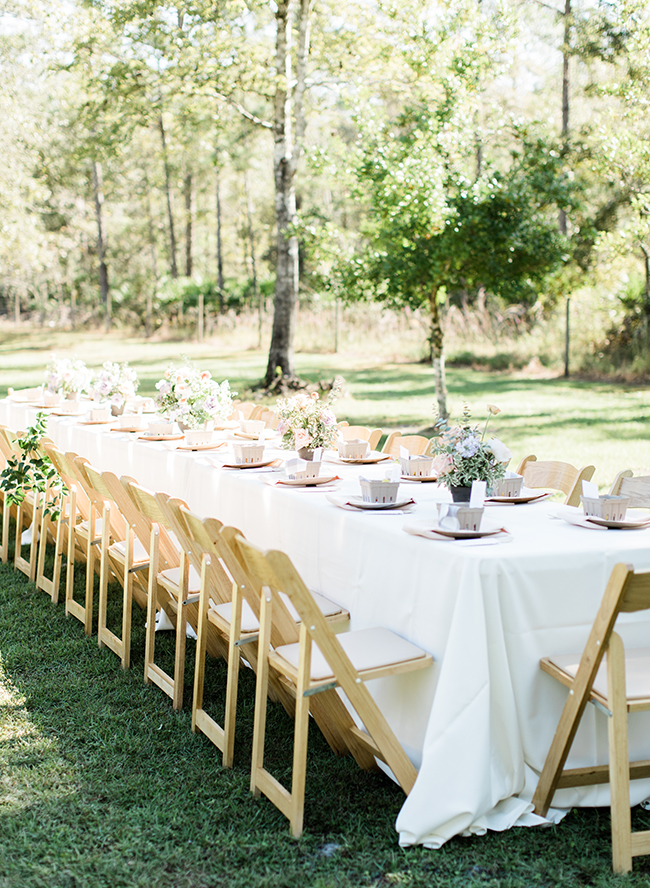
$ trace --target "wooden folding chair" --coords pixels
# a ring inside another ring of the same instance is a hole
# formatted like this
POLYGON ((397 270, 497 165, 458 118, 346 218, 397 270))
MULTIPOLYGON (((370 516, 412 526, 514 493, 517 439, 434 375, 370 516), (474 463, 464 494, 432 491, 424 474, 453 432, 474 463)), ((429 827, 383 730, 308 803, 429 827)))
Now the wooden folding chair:
MULTIPOLYGON (((14 568, 20 570, 34 583, 36 575, 38 547, 38 534, 41 521, 42 502, 44 494, 36 490, 30 490, 25 493, 25 499, 15 506, 15 517, 14 568), (31 534, 29 554, 28 560, 22 556, 22 538, 23 532, 31 528, 31 534)), ((5 459, 22 456, 22 452, 18 444, 19 435, 13 432, 6 427, 0 427, 0 438, 5 459)), ((3 537, 3 547, 8 545, 8 513, 7 515, 7 535, 3 537)))
POLYGON ((640 476, 634 477, 632 470, 626 470, 618 473, 610 490, 610 495, 617 495, 629 497, 630 501, 629 508, 650 508, 650 476, 640 476))
POLYGON ((258 413, 265 408, 254 402, 250 401, 248 402, 240 402, 233 405, 234 409, 230 417, 231 420, 239 420, 240 416, 238 415, 241 413, 244 419, 253 419, 257 417, 253 415, 258 413))
POLYGON ((376 428, 371 430, 371 428, 359 426, 351 426, 347 425, 340 428, 341 435, 345 441, 357 439, 368 441, 370 445, 370 450, 376 450, 383 433, 382 429, 376 428))
MULTIPOLYGON (((248 575, 233 551, 233 541, 240 531, 230 527, 219 527, 215 519, 201 519, 185 508, 172 507, 174 524, 193 564, 200 564, 202 572, 192 720, 192 731, 202 730, 222 752, 224 766, 231 767, 233 758, 239 664, 243 649, 246 661, 255 671, 257 667, 257 651, 253 644, 258 640, 260 590, 248 575), (203 707, 203 690, 206 659, 206 646, 214 632, 227 643, 227 666, 226 711, 223 729, 203 707)), ((337 603, 311 592, 319 609, 330 623, 341 626, 349 621, 349 613, 337 603)), ((272 679, 270 690, 271 699, 278 700, 291 715, 294 707, 292 690, 272 679)), ((334 731, 326 737, 334 750, 340 754, 348 751, 344 742, 334 731)), ((288 601, 291 612, 290 619, 296 621, 299 617, 288 601)))
POLYGON ((391 455, 395 457, 399 457, 400 451, 400 446, 406 448, 411 456, 422 455, 427 452, 430 442, 428 438, 420 435, 411 435, 403 436, 401 432, 396 431, 389 434, 381 452, 391 455))
POLYGON ((299 837, 303 829, 309 710, 314 695, 341 687, 368 733, 349 722, 337 725, 370 753, 386 763, 407 795, 416 779, 416 771, 366 687, 364 681, 424 668, 432 663, 431 655, 387 629, 372 628, 335 635, 320 611, 287 555, 278 551, 264 552, 239 536, 235 539, 251 576, 255 577, 261 588, 259 644, 251 782, 251 789, 257 797, 262 791, 289 820, 294 837, 299 837), (264 768, 264 747, 269 669, 273 669, 294 685, 296 696, 292 781, 291 793, 264 768), (271 648, 273 624, 280 620, 286 622, 289 615, 280 595, 281 590, 287 595, 301 618, 298 641, 271 648))
POLYGON ((38 534, 38 553, 35 583, 37 587, 48 594, 54 604, 58 604, 60 589, 60 581, 64 551, 68 548, 67 543, 69 532, 70 492, 56 465, 51 459, 51 451, 56 449, 54 444, 47 442, 43 445, 43 454, 50 459, 63 485, 60 493, 53 487, 47 489, 42 503, 41 518, 38 534), (54 543, 54 557, 51 578, 45 574, 45 561, 49 542, 54 543), (58 513, 55 520, 50 515, 50 511, 54 506, 58 513))
POLYGON ((147 606, 149 555, 135 533, 135 525, 143 522, 117 476, 109 472, 102 473, 87 463, 82 465, 77 459, 76 464, 81 468, 90 486, 97 496, 102 508, 102 521, 98 621, 98 643, 100 648, 106 646, 119 657, 123 670, 130 667, 132 604, 134 599, 143 609, 147 606), (107 627, 108 584, 111 573, 122 581, 122 615, 121 638, 107 627))
MULTIPOLYGON (((154 683, 171 698, 174 710, 182 708, 183 696, 187 627, 190 610, 188 606, 192 600, 197 600, 200 589, 200 577, 188 561, 185 551, 173 531, 161 502, 166 504, 171 498, 162 493, 156 494, 129 480, 125 485, 126 490, 142 517, 135 530, 147 552, 150 560, 148 590, 144 680, 146 684, 154 683), (175 653, 174 670, 172 676, 155 662, 156 610, 163 611, 175 626, 175 653)), ((173 500, 176 507, 185 504, 178 500, 173 500)))
POLYGON ((555 655, 542 660, 540 665, 543 670, 569 688, 569 693, 533 799, 536 813, 544 817, 552 803, 554 792, 560 788, 609 783, 611 794, 611 818, 613 866, 615 872, 631 871, 633 857, 650 853, 650 830, 631 832, 629 780, 650 777, 650 760, 630 763, 628 745, 628 713, 650 710, 650 648, 625 650, 622 639, 614 630, 618 614, 650 609, 650 572, 635 572, 631 565, 618 564, 613 569, 598 612, 582 654, 555 655), (587 703, 591 703, 608 717, 609 765, 564 769, 587 703))
POLYGON ((580 506, 583 480, 590 481, 595 471, 595 466, 589 465, 578 469, 568 463, 559 461, 537 461, 537 456, 531 455, 523 460, 516 472, 524 477, 524 485, 529 488, 544 488, 561 491, 566 494, 565 505, 580 506))
MULTIPOLYGON (((12 512, 12 507, 8 504, 4 490, 0 490, 0 504, 2 508, 2 517, 0 543, 0 562, 7 563, 9 555, 10 518, 12 512)), ((13 446, 10 446, 2 431, 10 432, 7 426, 0 425, 0 471, 6 467, 8 458, 13 455, 13 446)), ((13 507, 13 512, 15 513, 15 507, 13 507)))
POLYGON ((255 418, 265 422, 267 428, 276 430, 279 423, 280 418, 275 410, 268 408, 263 408, 255 418))

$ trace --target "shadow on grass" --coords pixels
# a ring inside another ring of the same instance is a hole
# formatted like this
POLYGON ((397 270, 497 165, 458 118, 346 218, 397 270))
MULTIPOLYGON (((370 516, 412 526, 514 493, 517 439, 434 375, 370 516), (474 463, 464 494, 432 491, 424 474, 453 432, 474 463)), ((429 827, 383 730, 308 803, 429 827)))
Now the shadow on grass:
MULTIPOLYGON (((0 885, 4 888, 150 888, 252 888, 386 888, 395 884, 411 888, 465 888, 476 884, 502 888, 608 886, 647 886, 649 869, 641 859, 629 879, 610 875, 609 814, 598 810, 574 811, 559 827, 542 830, 522 829, 479 837, 454 839, 438 851, 399 848, 393 824, 403 800, 402 792, 382 775, 362 773, 352 759, 336 759, 314 725, 310 729, 305 832, 298 842, 290 838, 286 821, 266 798, 253 799, 248 790, 255 679, 250 669, 242 669, 238 715, 237 754, 233 770, 223 770, 218 752, 204 736, 189 731, 194 644, 188 641, 184 709, 174 713, 169 699, 156 687, 143 685, 144 613, 134 607, 131 670, 123 672, 115 655, 84 635, 82 627, 8 566, 0 566, 0 625, 2 708, 0 753, 3 793, 0 814, 0 885)), ((291 722, 280 706, 269 705, 267 764, 283 780, 289 775, 291 722)), ((225 664, 211 660, 206 675, 206 705, 220 720, 224 708, 225 664)), ((173 635, 157 636, 157 658, 164 669, 173 667, 173 635)), ((111 588, 110 621, 119 620, 119 589, 111 588)), ((76 571, 76 583, 81 593, 84 570, 76 571)), ((635 813, 635 820, 647 825, 650 815, 635 813)))

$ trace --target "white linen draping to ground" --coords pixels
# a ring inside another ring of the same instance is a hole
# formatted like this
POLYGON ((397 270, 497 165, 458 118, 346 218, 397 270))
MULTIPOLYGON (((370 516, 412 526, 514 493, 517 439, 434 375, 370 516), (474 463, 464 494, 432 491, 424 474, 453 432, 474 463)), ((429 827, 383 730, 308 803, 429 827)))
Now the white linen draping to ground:
MULTIPOLYGON (((51 417, 48 431, 59 447, 85 455, 99 468, 133 476, 143 485, 184 498, 193 510, 239 527, 254 543, 287 551, 310 587, 350 609, 352 629, 378 624, 390 628, 434 654, 434 668, 372 683, 374 694, 420 773, 396 823, 402 844, 420 843, 435 848, 456 834, 537 822, 529 804, 567 693, 539 669, 540 656, 582 650, 612 567, 620 560, 650 570, 650 531, 585 530, 551 517, 558 507, 545 502, 521 506, 488 506, 484 520, 508 527, 511 539, 489 546, 423 539, 403 532, 403 525, 436 516, 436 501, 449 495, 432 484, 404 484, 417 503, 412 512, 402 515, 355 513, 337 508, 317 489, 281 489, 267 483, 273 475, 214 468, 223 452, 182 453, 98 426, 81 426, 75 419, 51 417)), ((569 760, 570 768, 607 762, 607 720, 589 706, 569 760)), ((564 790, 555 797, 557 806, 609 804, 608 786, 564 790)), ((650 621, 641 614, 621 617, 623 639, 636 647, 646 644, 650 621)), ((630 754, 647 759, 648 714, 633 714, 630 723, 630 754)), ((36 410, 4 400, 0 405, 0 422, 19 430, 34 419, 36 410)), ((331 466, 343 479, 338 488, 346 494, 358 493, 359 467, 331 466)), ((650 780, 632 783, 633 804, 650 795, 650 780)), ((363 474, 383 476, 382 466, 365 466, 363 474)))

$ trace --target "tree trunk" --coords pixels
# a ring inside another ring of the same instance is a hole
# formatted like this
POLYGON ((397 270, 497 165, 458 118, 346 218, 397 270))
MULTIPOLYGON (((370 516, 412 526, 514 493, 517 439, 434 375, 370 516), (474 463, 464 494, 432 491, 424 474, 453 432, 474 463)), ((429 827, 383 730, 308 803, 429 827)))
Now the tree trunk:
POLYGON ((262 324, 263 308, 257 276, 256 263, 255 237, 253 223, 253 203, 249 181, 249 171, 246 169, 244 182, 245 186, 247 211, 247 223, 251 265, 251 273, 253 288, 253 296, 254 304, 258 309, 258 347, 261 347, 262 341, 262 324))
POLYGON ((21 320, 20 287, 17 284, 14 289, 14 321, 16 325, 19 325, 21 320))
POLYGON ((437 297, 438 288, 436 287, 429 296, 429 305, 431 316, 430 338, 435 392, 439 416, 445 419, 448 417, 446 384, 445 377, 444 334, 440 309, 437 297))
POLYGON ((103 230, 103 206, 104 198, 102 188, 102 176, 101 165, 93 159, 92 164, 92 178, 97 229, 97 250, 99 265, 99 277, 101 302, 105 309, 105 326, 106 332, 110 331, 111 319, 111 307, 107 266, 105 252, 105 240, 103 230))
POLYGON ((187 171, 184 181, 185 217, 185 277, 191 277, 193 269, 193 180, 192 171, 187 171))
MULTIPOLYGON (((562 126, 561 135, 565 151, 568 149, 569 131, 569 88, 570 84, 569 77, 570 43, 571 15, 572 11, 571 4, 571 0, 565 0, 565 6, 563 15, 564 23, 564 30, 562 50, 563 66, 562 89, 562 126)), ((567 235, 567 216, 564 209, 560 209, 559 216, 559 230, 561 234, 567 235)))
POLYGON ((223 263, 222 238, 222 216, 221 205, 220 182, 220 171, 217 165, 216 172, 216 221, 217 227, 216 231, 217 239, 217 281, 219 305, 219 313, 223 315, 224 309, 224 286, 223 263))
POLYGON ((171 186, 171 177, 167 150, 166 135, 162 113, 158 117, 158 126, 161 138, 162 149, 165 179, 165 188, 169 230, 170 248, 170 270, 172 278, 176 279, 178 277, 177 258, 177 251, 173 212, 173 196, 171 186))
POLYGON ((154 281, 154 285, 153 294, 150 287, 147 287, 145 318, 145 334, 147 338, 151 335, 151 327, 153 307, 153 295, 157 294, 159 275, 158 277, 157 256, 154 227, 148 176, 145 168, 144 173, 145 179, 146 201, 148 224, 148 232, 154 281))
POLYGON ((297 7, 297 21, 298 41, 295 80, 292 75, 292 21, 294 17, 294 0, 278 0, 276 15, 276 66, 277 82, 275 96, 274 129, 274 171, 277 236, 277 259, 273 327, 266 374, 264 384, 269 387, 279 374, 282 378, 294 378, 293 345, 299 282, 299 247, 297 235, 289 233, 296 220, 295 179, 305 127, 304 99, 306 67, 309 53, 311 0, 299 0, 297 7))

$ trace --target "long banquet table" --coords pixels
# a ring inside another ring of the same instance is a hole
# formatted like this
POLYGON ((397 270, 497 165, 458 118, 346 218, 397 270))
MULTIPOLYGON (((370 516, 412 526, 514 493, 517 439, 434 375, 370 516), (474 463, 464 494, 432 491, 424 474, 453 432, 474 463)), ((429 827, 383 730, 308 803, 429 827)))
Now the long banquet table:
MULTIPOLYGON (((449 496, 434 484, 404 483, 418 504, 409 514, 357 513, 335 507, 319 489, 284 489, 268 484, 274 475, 216 468, 222 452, 181 452, 170 449, 175 445, 140 441, 134 435, 78 423, 77 418, 49 418, 48 432, 60 448, 86 455, 97 468, 135 476, 145 486, 182 497, 193 510, 239 527, 254 543, 287 551, 309 586, 350 609, 352 629, 384 624, 434 655, 434 668, 371 683, 373 693, 420 774, 395 823, 402 843, 438 847, 454 835, 542 822, 532 814, 530 801, 567 693, 539 669, 540 656, 582 649, 613 565, 622 561, 650 570, 650 531, 585 530, 552 517, 558 506, 543 502, 522 506, 488 506, 485 519, 508 527, 510 540, 489 545, 429 540, 403 532, 403 525, 436 516, 436 502, 449 496)), ((570 768, 607 762, 607 720, 589 706, 570 756, 570 768)), ((554 802, 561 808, 610 803, 608 786, 562 790, 554 802)), ((35 419, 36 409, 6 400, 0 402, 0 422, 21 430, 35 419)), ((645 645, 650 621, 642 614, 621 617, 623 640, 635 646, 645 645)), ((647 758, 648 715, 633 714, 630 724, 630 754, 647 758)), ((359 467, 336 465, 342 493, 358 493, 359 467)), ((650 780, 632 782, 633 804, 650 795, 650 780)), ((381 466, 364 467, 366 475, 383 476, 381 466)))

